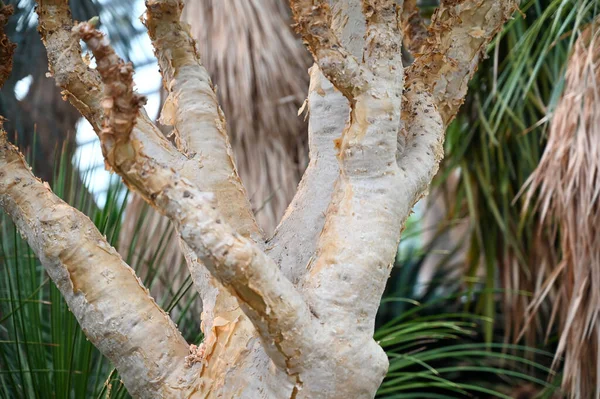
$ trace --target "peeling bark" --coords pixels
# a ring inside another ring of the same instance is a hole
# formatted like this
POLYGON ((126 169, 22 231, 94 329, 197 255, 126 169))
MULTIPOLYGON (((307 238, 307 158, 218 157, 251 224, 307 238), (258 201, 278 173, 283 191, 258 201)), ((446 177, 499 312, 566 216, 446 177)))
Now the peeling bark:
POLYGON ((404 0, 403 11, 401 17, 402 21, 401 21, 404 38, 404 44, 407 50, 415 57, 420 55, 428 39, 429 35, 428 29, 417 5, 417 0, 404 0))
POLYGON ((192 391, 195 385, 195 370, 184 368, 184 360, 188 352, 188 345, 164 311, 156 304, 130 267, 126 265, 115 249, 111 247, 90 219, 55 196, 47 185, 35 177, 16 148, 7 141, 6 135, 3 131, 0 135, 0 205, 9 215, 41 261, 47 272, 59 289, 89 340, 106 356, 111 360, 120 373, 127 388, 132 395, 139 397, 176 397, 192 391))

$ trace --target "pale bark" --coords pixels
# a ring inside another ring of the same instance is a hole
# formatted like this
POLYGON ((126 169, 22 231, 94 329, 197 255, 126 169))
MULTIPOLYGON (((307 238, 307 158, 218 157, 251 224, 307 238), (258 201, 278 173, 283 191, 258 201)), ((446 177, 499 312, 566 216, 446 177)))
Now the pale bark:
MULTIPOLYGON (((142 100, 133 90, 131 65, 122 63, 101 34, 88 24, 79 24, 73 31, 87 42, 97 61, 97 72, 84 65, 77 38, 67 31, 71 24, 64 1, 39 2, 41 30, 49 48, 51 69, 75 106, 91 121, 99 134, 107 164, 152 205, 172 220, 185 245, 189 269, 208 309, 203 316, 204 343, 189 348, 113 249, 107 252, 91 226, 75 237, 68 229, 76 211, 52 203, 50 191, 11 160, 7 161, 0 182, 1 205, 11 214, 49 270, 55 267, 77 277, 81 270, 92 273, 94 262, 86 253, 70 258, 66 266, 53 259, 74 246, 72 240, 81 240, 80 250, 113 253, 116 259, 101 257, 101 265, 120 277, 111 290, 100 291, 104 280, 85 280, 98 303, 120 303, 124 289, 131 298, 122 308, 113 305, 112 312, 122 311, 123 324, 106 324, 88 315, 88 308, 76 313, 88 337, 111 327, 132 345, 116 349, 102 343, 103 335, 94 342, 118 365, 129 390, 137 397, 310 398, 373 398, 387 370, 387 356, 372 337, 376 312, 393 262, 403 226, 415 203, 424 195, 443 155, 444 130, 466 95, 466 86, 486 46, 516 8, 516 0, 444 0, 433 18, 431 35, 423 46, 423 53, 405 74, 401 63, 402 9, 394 0, 342 0, 331 6, 324 0, 291 0, 298 29, 315 58, 309 93, 311 164, 297 194, 274 238, 265 244, 250 211, 245 191, 237 176, 217 99, 186 27, 179 22, 180 0, 148 0, 147 23, 170 97, 162 118, 175 126, 180 137, 179 150, 172 146, 140 110, 142 100), (28 187, 12 184, 24 172, 43 195, 28 201, 28 187), (149 348, 141 348, 140 331, 148 332, 149 348), (157 314, 145 320, 138 308, 150 309, 157 314), (136 360, 141 355, 152 365, 145 368, 136 360), (134 363, 139 373, 123 368, 134 363), (63 235, 68 246, 55 240, 63 235)), ((68 302, 76 289, 56 278, 68 302)), ((17 156, 13 149, 5 146, 3 154, 17 156)))
MULTIPOLYGON (((165 1, 147 1, 146 25, 161 69, 165 88, 169 94, 159 118, 161 123, 173 126, 179 148, 188 158, 198 163, 197 179, 202 181, 201 190, 215 193, 216 205, 225 221, 238 233, 262 243, 262 234, 254 218, 248 197, 237 172, 225 126, 226 121, 217 101, 216 93, 206 69, 202 66, 195 42, 191 36, 187 24, 180 21, 183 3, 176 0, 165 1)), ((246 346, 249 336, 256 336, 253 326, 242 311, 235 297, 225 290, 210 268, 204 267, 189 242, 182 242, 182 248, 195 285, 201 296, 203 305, 202 328, 207 342, 212 342, 216 333, 213 328, 215 318, 228 323, 234 323, 247 333, 233 336, 224 346, 227 352, 222 356, 233 357, 244 356, 238 351, 246 346)))
MULTIPOLYGON (((309 122, 308 132, 309 136, 309 164, 303 176, 296 193, 268 245, 269 255, 276 260, 285 274, 292 282, 297 283, 305 272, 309 261, 314 255, 320 234, 325 222, 325 214, 333 193, 334 183, 339 174, 339 165, 336 157, 337 151, 335 142, 341 135, 350 116, 349 101, 327 79, 316 64, 309 70, 310 78, 309 94, 305 104, 309 122)), ((330 1, 333 15, 331 27, 337 38, 346 49, 356 57, 361 57, 363 49, 363 37, 366 32, 366 26, 360 3, 349 0, 330 1)))
POLYGON ((283 272, 292 282, 297 283, 305 271, 309 260, 314 254, 318 237, 322 230, 325 220, 325 212, 330 201, 333 190, 333 184, 339 174, 339 166, 336 158, 335 139, 339 138, 349 117, 349 106, 347 100, 325 77, 315 64, 310 70, 310 83, 309 92, 305 107, 308 113, 309 151, 310 162, 298 187, 297 192, 267 246, 270 255, 279 265, 283 272), (302 230, 297 228, 303 226, 302 230))
POLYGON ((55 196, 48 186, 34 176, 18 150, 7 141, 6 135, 3 131, 0 135, 0 204, 13 220, 20 231, 41 261, 47 272, 59 289, 87 337, 118 369, 129 392, 136 397, 152 397, 156 393, 163 397, 177 397, 188 393, 195 385, 196 371, 185 367, 185 357, 188 353, 188 346, 171 320, 150 296, 131 268, 125 264, 115 249, 111 247, 90 219, 55 196))

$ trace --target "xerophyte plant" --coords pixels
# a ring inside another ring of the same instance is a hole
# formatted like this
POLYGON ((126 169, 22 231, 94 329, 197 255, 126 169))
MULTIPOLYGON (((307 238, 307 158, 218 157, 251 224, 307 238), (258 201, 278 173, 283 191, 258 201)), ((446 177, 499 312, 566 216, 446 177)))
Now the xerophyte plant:
POLYGON ((69 100, 92 125, 100 137, 106 163, 133 190, 172 221, 178 231, 194 285, 203 301, 202 328, 205 338, 200 346, 188 345, 167 314, 151 298, 142 283, 87 217, 58 198, 32 174, 19 151, 2 136, 0 146, 0 203, 18 227, 61 292, 88 339, 113 362, 130 394, 135 397, 352 398, 373 397, 386 374, 389 360, 373 336, 375 317, 405 221, 415 203, 424 195, 442 157, 444 133, 464 99, 468 84, 486 47, 517 7, 517 0, 442 0, 427 31, 413 9, 415 2, 399 3, 392 0, 342 0, 330 5, 323 0, 291 0, 291 6, 299 31, 315 58, 307 104, 309 112, 310 164, 296 195, 272 238, 266 239, 255 222, 245 190, 238 177, 215 92, 186 25, 180 22, 182 3, 176 0, 147 0, 145 20, 169 95, 161 120, 174 126, 177 147, 168 141, 142 110, 143 99, 133 89, 131 65, 120 60, 103 36, 91 23, 72 24, 67 3, 61 0, 38 1, 39 29, 46 46, 51 72, 69 100), (416 60, 406 71, 401 63, 402 31, 407 35, 416 60), (82 59, 79 39, 84 40, 96 59, 97 69, 90 69, 82 59))

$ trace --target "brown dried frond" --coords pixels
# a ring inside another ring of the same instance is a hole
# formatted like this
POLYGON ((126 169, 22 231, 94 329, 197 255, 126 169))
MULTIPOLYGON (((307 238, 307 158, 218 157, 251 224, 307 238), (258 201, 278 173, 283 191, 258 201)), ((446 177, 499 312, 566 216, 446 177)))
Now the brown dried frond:
POLYGON ((289 10, 285 0, 200 0, 186 2, 182 17, 191 25, 191 32, 198 44, 203 64, 209 72, 218 90, 219 101, 228 121, 227 127, 241 179, 248 191, 258 222, 267 233, 272 232, 293 197, 302 174, 307 164, 307 142, 305 121, 296 114, 305 99, 308 87, 308 69, 312 59, 299 39, 291 31, 289 10))
MULTIPOLYGON (((562 331, 556 356, 556 360, 564 355, 564 373, 563 386, 573 397, 590 398, 598 396, 600 387, 599 360, 598 356, 600 337, 600 30, 596 24, 592 24, 584 31, 577 41, 567 69, 565 90, 557 106, 550 128, 547 146, 537 169, 530 178, 528 200, 537 194, 537 205, 546 224, 558 228, 562 254, 562 262, 556 264, 557 273, 552 273, 550 283, 556 285, 560 295, 554 303, 562 331)), ((545 288, 537 292, 537 303, 548 293, 545 288)))
POLYGON ((13 55, 17 44, 12 43, 7 36, 5 31, 5 27, 8 22, 9 17, 13 14, 13 9, 12 5, 0 7, 0 87, 2 87, 12 71, 13 61, 13 55))

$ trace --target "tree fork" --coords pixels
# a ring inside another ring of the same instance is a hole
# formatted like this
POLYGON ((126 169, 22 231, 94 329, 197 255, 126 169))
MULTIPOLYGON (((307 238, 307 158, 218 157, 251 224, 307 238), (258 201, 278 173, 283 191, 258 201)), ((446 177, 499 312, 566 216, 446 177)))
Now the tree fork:
POLYGON ((174 125, 180 136, 179 149, 169 143, 144 113, 132 82, 132 66, 121 62, 102 35, 87 23, 72 27, 66 0, 39 0, 40 31, 48 50, 51 70, 67 97, 92 124, 101 138, 106 164, 175 224, 184 244, 189 267, 203 300, 211 306, 203 325, 206 340, 198 347, 187 345, 164 312, 155 304, 133 273, 84 216, 55 197, 47 186, 32 176, 21 155, 0 136, 0 204, 20 228, 65 297, 90 340, 116 364, 130 393, 135 397, 312 398, 373 398, 389 365, 384 352, 373 339, 374 320, 405 221, 416 201, 424 196, 443 156, 444 131, 464 99, 468 82, 490 41, 517 7, 517 0, 445 0, 434 14, 426 40, 420 40, 414 64, 403 70, 400 51, 407 23, 415 23, 414 11, 400 7, 394 0, 338 0, 331 9, 326 0, 290 0, 297 27, 315 58, 309 95, 311 162, 296 197, 272 240, 265 242, 250 212, 246 192, 239 181, 214 90, 186 26, 179 21, 182 4, 180 0, 148 0, 146 21, 170 98, 161 119, 174 125), (82 61, 78 38, 85 39, 97 60, 97 70, 90 70, 82 61))

